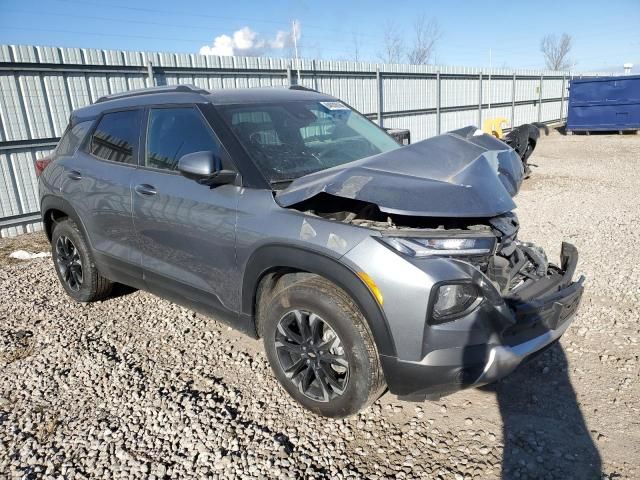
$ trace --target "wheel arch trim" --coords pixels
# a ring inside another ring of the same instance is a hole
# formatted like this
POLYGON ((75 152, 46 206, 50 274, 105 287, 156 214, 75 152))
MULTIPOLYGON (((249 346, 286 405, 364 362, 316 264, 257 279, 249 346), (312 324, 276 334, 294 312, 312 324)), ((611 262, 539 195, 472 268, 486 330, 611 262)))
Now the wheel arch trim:
POLYGON ((49 237, 49 234, 46 227, 47 215, 53 210, 57 210, 64 213, 75 222, 86 240, 92 248, 91 240, 82 221, 76 211, 68 201, 62 198, 51 195, 47 195, 42 198, 41 203, 41 215, 44 229, 49 237))
POLYGON ((372 333, 380 356, 396 356, 395 345, 384 313, 367 286, 358 276, 356 272, 336 259, 316 250, 281 244, 268 244, 260 247, 254 251, 248 260, 244 271, 241 296, 241 309, 243 314, 251 316, 257 322, 255 315, 258 288, 262 279, 268 274, 278 269, 293 269, 318 275, 327 279, 346 292, 354 301, 362 313, 372 333))

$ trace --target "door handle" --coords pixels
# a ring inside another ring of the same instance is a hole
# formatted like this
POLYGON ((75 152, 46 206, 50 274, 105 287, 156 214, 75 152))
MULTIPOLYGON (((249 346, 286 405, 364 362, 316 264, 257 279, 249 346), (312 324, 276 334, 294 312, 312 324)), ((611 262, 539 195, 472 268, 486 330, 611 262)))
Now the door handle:
POLYGON ((147 184, 139 184, 134 187, 134 189, 138 194, 148 196, 152 196, 156 194, 157 193, 154 186, 147 184))
POLYGON ((78 180, 82 179, 82 175, 79 171, 75 170, 70 170, 67 174, 68 178, 72 179, 73 180, 78 180))

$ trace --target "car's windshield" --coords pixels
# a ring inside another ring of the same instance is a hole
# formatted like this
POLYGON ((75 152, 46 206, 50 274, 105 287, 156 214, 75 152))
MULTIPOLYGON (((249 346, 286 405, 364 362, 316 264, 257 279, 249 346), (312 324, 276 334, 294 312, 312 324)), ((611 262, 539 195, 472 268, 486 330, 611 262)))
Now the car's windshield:
POLYGON ((273 184, 282 184, 305 175, 373 155, 389 151, 401 147, 398 143, 368 120, 339 101, 290 101, 273 104, 227 105, 218 107, 225 120, 264 175, 273 184))

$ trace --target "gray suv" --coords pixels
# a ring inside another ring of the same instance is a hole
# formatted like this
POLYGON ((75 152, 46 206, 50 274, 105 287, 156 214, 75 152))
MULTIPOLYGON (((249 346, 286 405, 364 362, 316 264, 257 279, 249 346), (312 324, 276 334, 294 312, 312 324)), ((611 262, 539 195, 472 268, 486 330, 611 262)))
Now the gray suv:
POLYGON ((51 157, 37 162, 41 210, 59 280, 69 296, 80 303, 107 299, 115 282, 148 291, 213 317, 264 341, 267 357, 281 386, 304 407, 324 416, 341 417, 356 413, 388 390, 404 399, 422 400, 495 381, 513 371, 520 363, 555 342, 569 326, 582 294, 582 280, 572 281, 578 257, 575 247, 563 243, 559 266, 548 262, 542 249, 517 239, 519 226, 512 199, 522 182, 522 163, 512 148, 471 126, 403 147, 383 130, 338 99, 303 87, 208 90, 183 85, 135 91, 103 97, 92 105, 73 112, 69 126, 51 157))

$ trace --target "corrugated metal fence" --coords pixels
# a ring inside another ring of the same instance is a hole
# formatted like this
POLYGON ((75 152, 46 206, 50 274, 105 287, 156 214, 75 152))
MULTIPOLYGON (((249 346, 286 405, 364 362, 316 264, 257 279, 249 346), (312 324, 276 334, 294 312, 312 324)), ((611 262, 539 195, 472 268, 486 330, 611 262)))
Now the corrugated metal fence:
POLYGON ((533 121, 554 122, 565 118, 568 74, 560 72, 485 70, 458 67, 395 65, 317 60, 294 60, 274 58, 220 57, 186 54, 2 45, 0 49, 0 236, 8 236, 39 229, 37 188, 33 162, 50 152, 65 128, 71 111, 95 101, 103 95, 155 85, 190 83, 208 89, 286 85, 299 79, 301 84, 340 98, 386 127, 410 129, 413 142, 469 124, 481 125, 484 118, 503 117, 515 125, 533 121))

